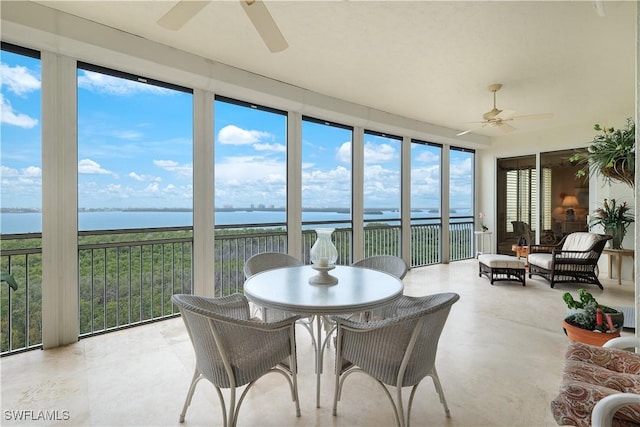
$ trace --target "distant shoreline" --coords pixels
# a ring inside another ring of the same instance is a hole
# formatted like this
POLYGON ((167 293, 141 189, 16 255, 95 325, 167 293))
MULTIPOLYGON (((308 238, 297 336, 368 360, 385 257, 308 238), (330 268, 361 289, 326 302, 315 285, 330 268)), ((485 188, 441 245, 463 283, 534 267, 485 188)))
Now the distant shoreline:
MULTIPOLYGON (((193 210, 189 208, 80 208, 77 212, 192 212, 193 210)), ((217 212, 285 212, 287 208, 281 207, 275 207, 271 208, 267 207, 224 207, 214 209, 217 212)), ((301 209, 305 212, 322 212, 345 213, 350 213, 350 208, 331 207, 321 208, 312 207, 301 209)), ((0 208, 0 213, 42 213, 41 208, 0 208)), ((384 212, 394 212, 399 210, 396 208, 371 208, 364 210, 366 214, 381 214, 384 212)))
MULTIPOLYGON (((192 212, 192 208, 80 208, 77 212, 192 212)), ((217 207, 214 212, 286 212, 286 207, 217 207)), ((343 213, 347 214, 351 212, 351 208, 333 207, 303 207, 302 212, 324 212, 343 213)), ((1 207, 0 213, 42 213, 41 208, 11 208, 1 207)), ((399 208, 382 207, 378 208, 364 208, 364 214, 381 214, 384 212, 398 212, 399 208)), ((439 208, 414 208, 411 212, 421 212, 438 213, 439 208)), ((457 209, 466 210, 469 208, 451 208, 450 213, 456 213, 457 209)))

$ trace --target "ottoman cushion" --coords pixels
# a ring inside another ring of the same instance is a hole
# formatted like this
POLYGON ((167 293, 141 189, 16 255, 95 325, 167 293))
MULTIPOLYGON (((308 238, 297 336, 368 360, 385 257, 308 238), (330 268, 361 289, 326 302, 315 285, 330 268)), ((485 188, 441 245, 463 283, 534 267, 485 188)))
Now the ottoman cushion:
POLYGON ((502 268, 525 269, 525 262, 513 256, 494 254, 483 254, 478 256, 478 260, 485 265, 492 268, 502 268))

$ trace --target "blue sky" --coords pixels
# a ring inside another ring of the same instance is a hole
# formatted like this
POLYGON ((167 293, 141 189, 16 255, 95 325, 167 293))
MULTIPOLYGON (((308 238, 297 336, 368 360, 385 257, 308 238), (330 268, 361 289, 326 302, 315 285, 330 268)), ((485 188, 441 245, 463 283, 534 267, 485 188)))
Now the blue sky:
MULTIPOLYGON (((192 204, 192 99, 190 94, 83 70, 78 70, 78 166, 79 204, 80 208, 169 207, 191 208, 192 204)), ((216 206, 284 205, 286 184, 286 116, 223 102, 215 101, 215 196, 216 206)), ((2 144, 1 151, 2 207, 41 207, 40 76, 40 60, 2 51, 2 144)), ((351 197, 351 134, 349 130, 306 121, 302 125, 303 206, 349 206, 351 197)), ((400 141, 365 133, 365 170, 364 189, 365 207, 399 207, 400 160, 400 141)), ((438 148, 418 146, 412 148, 412 202, 415 207, 437 207, 440 190, 438 148)), ((453 207, 471 204, 471 155, 451 151, 451 198, 453 207)))

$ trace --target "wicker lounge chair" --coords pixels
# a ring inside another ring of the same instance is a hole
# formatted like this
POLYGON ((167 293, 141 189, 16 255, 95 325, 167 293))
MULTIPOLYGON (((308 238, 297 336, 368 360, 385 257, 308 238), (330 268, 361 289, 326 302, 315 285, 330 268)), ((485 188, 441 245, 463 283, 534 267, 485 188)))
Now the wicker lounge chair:
POLYGON ((444 408, 446 416, 449 417, 449 411, 435 367, 436 352, 439 339, 452 305, 459 299, 459 295, 454 293, 443 293, 421 297, 404 296, 399 300, 385 307, 384 320, 360 323, 337 316, 331 316, 337 325, 336 382, 333 410, 333 414, 337 416, 337 404, 340 399, 345 379, 354 372, 362 372, 372 377, 380 383, 392 404, 397 426, 401 427, 408 426, 413 398, 417 387, 425 376, 431 376, 444 408), (405 416, 402 394, 402 387, 412 387, 405 416), (396 396, 395 401, 387 387, 396 387, 396 396))
POLYGON ((249 303, 244 295, 236 294, 218 298, 208 298, 191 295, 177 294, 172 296, 172 302, 178 306, 196 354, 196 369, 180 417, 180 422, 183 422, 197 384, 203 377, 211 382, 217 391, 221 404, 225 427, 232 427, 236 425, 240 407, 247 392, 258 379, 270 372, 282 373, 288 381, 291 391, 291 397, 295 404, 296 417, 300 415, 297 380, 297 367, 295 341, 295 323, 299 316, 272 323, 251 321, 249 303), (227 408, 220 388, 230 388, 229 404, 227 408), (236 404, 236 387, 246 386, 236 404))
POLYGON ((566 236, 556 245, 549 246, 537 245, 530 245, 528 258, 529 272, 529 278, 536 274, 547 280, 552 289, 556 283, 571 283, 594 284, 603 289, 602 285, 597 277, 596 271, 597 263, 607 241, 612 238, 611 236, 585 232, 576 232, 566 236))

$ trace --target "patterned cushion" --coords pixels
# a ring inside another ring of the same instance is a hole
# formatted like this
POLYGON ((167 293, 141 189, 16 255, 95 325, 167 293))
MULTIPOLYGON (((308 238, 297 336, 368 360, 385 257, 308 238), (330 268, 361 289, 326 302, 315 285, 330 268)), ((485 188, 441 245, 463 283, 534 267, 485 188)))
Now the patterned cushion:
MULTIPOLYGON (((621 392, 640 393, 640 355, 619 349, 605 348, 574 342, 569 345, 566 354, 566 360, 560 393, 551 403, 551 409, 554 417, 559 425, 571 425, 581 427, 588 427, 591 423, 591 413, 596 403, 603 398, 609 395, 621 392)), ((640 427, 640 405, 627 405, 619 410, 614 417, 613 426, 626 427, 633 426, 640 427)))

